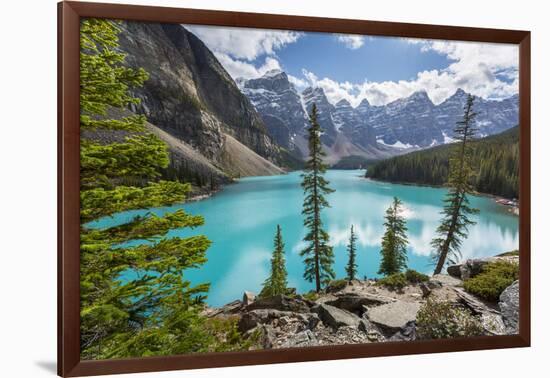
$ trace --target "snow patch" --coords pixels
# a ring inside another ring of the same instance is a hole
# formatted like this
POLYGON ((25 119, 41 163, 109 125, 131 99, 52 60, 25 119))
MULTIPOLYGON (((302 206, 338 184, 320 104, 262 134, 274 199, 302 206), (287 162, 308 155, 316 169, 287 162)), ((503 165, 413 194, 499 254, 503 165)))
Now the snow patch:
POLYGON ((383 139, 380 138, 379 140, 377 137, 377 143, 379 143, 386 146, 402 149, 406 149, 415 147, 419 147, 407 143, 403 143, 400 141, 398 141, 393 144, 386 143, 383 139))

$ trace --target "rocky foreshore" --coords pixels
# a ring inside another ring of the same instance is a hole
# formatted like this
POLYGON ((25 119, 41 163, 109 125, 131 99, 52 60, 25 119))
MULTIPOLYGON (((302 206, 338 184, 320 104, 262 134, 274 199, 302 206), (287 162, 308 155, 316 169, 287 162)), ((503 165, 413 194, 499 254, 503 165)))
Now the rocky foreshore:
POLYGON ((479 321, 484 335, 516 334, 518 330, 519 287, 517 280, 502 292, 498 302, 488 302, 465 291, 463 287, 463 281, 480 273, 482 265, 498 260, 519 263, 518 256, 497 256, 492 258, 470 260, 448 267, 448 274, 431 276, 427 281, 408 285, 396 291, 379 284, 374 280, 354 280, 350 282, 339 281, 339 285, 330 285, 320 294, 296 295, 282 295, 266 298, 257 298, 253 293, 245 292, 241 300, 236 300, 219 308, 205 308, 204 315, 211 318, 235 318, 240 332, 246 337, 255 337, 257 341, 255 348, 281 348, 394 341, 408 341, 422 338, 417 333, 417 315, 422 306, 430 299, 451 303, 453 307, 466 311, 479 321))

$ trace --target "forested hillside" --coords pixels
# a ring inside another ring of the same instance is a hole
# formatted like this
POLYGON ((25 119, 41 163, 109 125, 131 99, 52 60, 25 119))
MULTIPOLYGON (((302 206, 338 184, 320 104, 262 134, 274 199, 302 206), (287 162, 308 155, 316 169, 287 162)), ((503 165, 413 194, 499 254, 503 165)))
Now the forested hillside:
MULTIPOLYGON (((502 133, 481 139, 473 142, 474 152, 474 162, 477 173, 474 186, 478 192, 493 194, 511 198, 518 198, 519 194, 518 178, 519 174, 519 127, 517 126, 502 133)), ((367 177, 388 181, 435 185, 443 185, 447 183, 449 164, 449 157, 451 150, 455 147, 452 143, 421 151, 415 152, 381 161, 370 168, 367 173, 367 177)))

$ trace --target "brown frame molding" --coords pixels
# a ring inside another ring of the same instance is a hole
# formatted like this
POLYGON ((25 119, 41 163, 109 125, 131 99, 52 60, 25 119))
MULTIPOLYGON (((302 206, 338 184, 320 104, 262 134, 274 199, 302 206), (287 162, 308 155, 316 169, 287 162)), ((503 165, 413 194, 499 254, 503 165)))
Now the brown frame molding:
POLYGON ((63 376, 76 376, 186 369, 337 359, 519 347, 530 347, 530 91, 530 31, 524 31, 339 19, 203 10, 80 2, 60 2, 58 6, 58 375, 63 376), (473 338, 424 341, 375 343, 359 345, 325 346, 245 352, 215 353, 98 361, 81 361, 79 347, 79 319, 80 313, 79 285, 79 28, 80 17, 93 17, 169 23, 181 23, 360 34, 518 44, 520 49, 520 220, 520 330, 518 335, 477 337, 473 338))

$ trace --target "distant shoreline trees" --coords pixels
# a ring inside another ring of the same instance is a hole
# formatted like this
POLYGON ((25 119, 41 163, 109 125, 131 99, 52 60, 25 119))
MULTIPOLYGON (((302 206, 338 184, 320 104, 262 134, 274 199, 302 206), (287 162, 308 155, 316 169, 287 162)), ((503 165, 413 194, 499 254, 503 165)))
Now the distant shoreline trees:
POLYGON ((402 214, 403 209, 401 201, 395 196, 392 203, 386 211, 384 226, 386 230, 383 236, 381 246, 381 261, 378 273, 386 276, 398 273, 407 268, 407 247, 408 243, 406 221, 402 214))
POLYGON ((457 262, 461 256, 460 247, 463 239, 467 237, 469 226, 476 223, 470 219, 471 215, 477 214, 479 210, 470 206, 468 195, 474 191, 472 183, 475 176, 475 172, 473 164, 473 152, 471 144, 475 134, 474 121, 476 114, 473 108, 474 96, 468 95, 462 120, 456 123, 454 138, 457 142, 449 161, 449 176, 448 180, 449 190, 444 200, 443 218, 436 232, 437 236, 432 240, 431 244, 434 249, 434 255, 435 267, 434 274, 439 274, 447 262, 457 262))
POLYGON ((332 267, 334 260, 333 247, 329 245, 329 234, 324 230, 321 215, 322 209, 330 206, 325 196, 333 192, 324 176, 327 168, 322 160, 325 155, 323 151, 320 138, 322 131, 317 119, 317 106, 313 104, 310 116, 308 132, 309 156, 305 166, 301 184, 305 196, 303 204, 304 226, 309 230, 303 240, 308 244, 299 254, 304 258, 305 267, 304 278, 310 282, 315 282, 315 290, 319 293, 322 285, 327 283, 336 276, 332 267))
MULTIPOLYGON (((511 198, 519 198, 519 129, 517 126, 498 134, 471 141, 473 160, 477 174, 472 186, 477 192, 491 194, 511 198)), ((374 179, 395 182, 441 186, 447 184, 449 173, 449 159, 455 146, 451 144, 447 144, 420 151, 413 152, 374 163, 369 167, 366 176, 374 179)))

